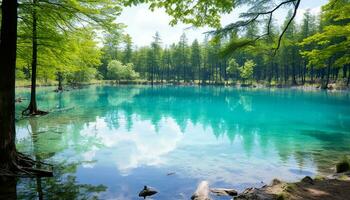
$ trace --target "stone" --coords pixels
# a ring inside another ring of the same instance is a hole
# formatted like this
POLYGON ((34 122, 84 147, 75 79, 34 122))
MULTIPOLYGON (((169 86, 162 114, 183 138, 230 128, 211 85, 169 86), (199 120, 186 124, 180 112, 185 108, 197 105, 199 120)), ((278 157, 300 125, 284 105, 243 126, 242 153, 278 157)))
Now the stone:
POLYGON ((277 179, 273 179, 272 182, 271 186, 272 184, 272 186, 277 185, 283 183, 281 181, 277 179))
POLYGON ((211 193, 216 194, 218 196, 237 196, 238 194, 238 192, 237 191, 233 189, 221 188, 212 188, 214 189, 210 189, 211 193))
POLYGON ((145 200, 147 196, 151 196, 159 192, 157 192, 157 191, 147 186, 144 186, 144 188, 141 192, 140 190, 139 197, 143 197, 145 200))
POLYGON ((209 183, 206 181, 202 181, 202 183, 201 181, 197 187, 196 191, 194 193, 191 197, 191 200, 210 200, 209 193, 209 183))
POLYGON ((309 176, 305 176, 301 181, 301 182, 310 184, 314 184, 314 180, 310 177, 309 176))

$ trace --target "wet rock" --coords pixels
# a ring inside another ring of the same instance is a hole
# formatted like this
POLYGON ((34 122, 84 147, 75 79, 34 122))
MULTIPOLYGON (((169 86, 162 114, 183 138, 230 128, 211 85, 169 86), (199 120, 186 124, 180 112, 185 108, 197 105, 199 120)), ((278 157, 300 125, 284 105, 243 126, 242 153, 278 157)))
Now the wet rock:
POLYGON ((151 196, 159 192, 157 192, 157 191, 147 186, 144 186, 144 188, 141 192, 140 190, 139 197, 143 197, 145 200, 147 196, 151 196))
POLYGON ((209 193, 209 183, 207 181, 203 181, 201 182, 200 182, 194 194, 192 195, 191 200, 210 200, 209 193))
POLYGON ((255 188, 249 188, 244 191, 244 192, 240 194, 236 197, 235 196, 235 200, 268 200, 275 199, 276 197, 275 195, 269 194, 267 193, 263 190, 255 188))
POLYGON ((237 191, 233 189, 219 188, 212 188, 214 189, 210 189, 211 193, 212 193, 218 196, 237 196, 238 194, 238 192, 237 191))
POLYGON ((314 184, 314 180, 310 177, 309 176, 305 176, 301 181, 301 182, 310 184, 314 184))

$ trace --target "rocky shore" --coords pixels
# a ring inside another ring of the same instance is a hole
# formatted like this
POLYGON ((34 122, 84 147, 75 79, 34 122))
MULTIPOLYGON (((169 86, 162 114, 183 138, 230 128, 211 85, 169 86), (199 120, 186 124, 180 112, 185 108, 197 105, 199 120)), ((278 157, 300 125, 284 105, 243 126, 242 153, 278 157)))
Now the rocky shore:
POLYGON ((346 173, 340 173, 336 174, 326 177, 318 177, 314 179, 308 176, 304 178, 300 181, 295 183, 289 183, 280 181, 276 179, 272 181, 271 185, 266 185, 261 188, 248 188, 233 199, 238 200, 308 200, 343 200, 350 199, 350 172, 346 173))

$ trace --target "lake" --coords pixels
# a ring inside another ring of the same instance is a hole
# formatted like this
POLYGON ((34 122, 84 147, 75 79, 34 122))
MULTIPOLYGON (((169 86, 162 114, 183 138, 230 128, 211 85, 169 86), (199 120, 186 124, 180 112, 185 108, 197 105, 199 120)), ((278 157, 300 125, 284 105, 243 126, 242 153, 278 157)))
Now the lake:
MULTIPOLYGON (((350 155, 350 92, 305 91, 294 89, 243 89, 219 87, 129 86, 92 86, 60 93, 53 92, 54 88, 38 88, 38 104, 40 109, 51 112, 46 116, 22 119, 16 123, 17 139, 17 148, 39 160, 54 164, 55 178, 29 179, 20 179, 17 184, 18 199, 36 199, 39 193, 46 199, 139 199, 138 194, 145 184, 155 188, 160 192, 151 199, 189 199, 200 181, 207 180, 211 187, 222 187, 233 188, 240 191, 253 186, 259 187, 277 178, 287 181, 295 181, 307 175, 312 176, 333 172, 334 164, 345 155, 350 155)), ((20 118, 20 112, 27 106, 28 100, 16 105, 17 118, 20 118)), ((16 96, 29 98, 29 89, 18 89, 16 96)))

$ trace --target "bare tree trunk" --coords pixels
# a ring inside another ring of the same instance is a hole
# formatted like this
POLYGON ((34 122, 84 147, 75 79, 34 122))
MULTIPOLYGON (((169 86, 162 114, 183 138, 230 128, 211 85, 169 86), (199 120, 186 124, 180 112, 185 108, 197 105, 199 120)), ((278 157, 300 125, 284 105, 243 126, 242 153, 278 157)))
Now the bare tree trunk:
POLYGON ((62 72, 58 72, 57 74, 58 78, 58 89, 56 90, 60 91, 63 91, 63 88, 62 83, 63 79, 62 72))
POLYGON ((350 63, 348 66, 348 75, 347 86, 349 86, 350 82, 350 63))
POLYGON ((310 75, 311 77, 311 83, 315 82, 314 81, 314 68, 312 64, 311 69, 310 75))
POLYGON ((323 82, 322 89, 327 89, 328 87, 330 77, 331 65, 330 67, 331 63, 329 58, 327 69, 327 76, 326 81, 324 84, 323 82))
POLYGON ((12 169, 12 164, 16 159, 15 134, 15 76, 16 54, 17 28, 17 0, 3 0, 1 7, 2 12, 1 31, 0 56, 0 153, 0 169, 12 169))
POLYGON ((46 112, 37 110, 36 93, 36 89, 37 61, 37 52, 38 48, 37 37, 37 15, 36 6, 38 2, 38 0, 33 0, 33 4, 34 8, 32 12, 32 16, 33 20, 32 25, 32 61, 31 65, 32 69, 31 86, 31 93, 30 102, 28 106, 22 113, 22 114, 29 115, 43 115, 48 113, 46 112))

